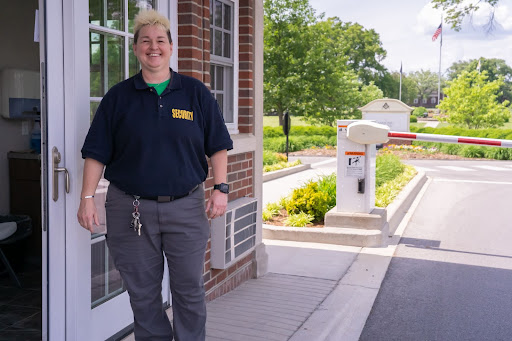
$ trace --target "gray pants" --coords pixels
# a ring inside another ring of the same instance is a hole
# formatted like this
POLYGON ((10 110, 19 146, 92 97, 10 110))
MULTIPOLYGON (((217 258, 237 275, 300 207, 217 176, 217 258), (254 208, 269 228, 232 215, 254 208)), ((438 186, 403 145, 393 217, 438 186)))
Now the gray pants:
POLYGON ((134 315, 134 333, 136 341, 149 340, 173 340, 173 336, 176 341, 205 341, 206 308, 203 275, 206 246, 210 232, 204 204, 204 190, 201 184, 198 189, 188 196, 171 202, 161 203, 151 200, 140 200, 139 210, 142 227, 140 237, 130 226, 133 209, 133 196, 128 195, 111 184, 108 190, 106 203, 107 243, 116 267, 119 271, 129 294, 131 305, 134 315), (174 331, 170 324, 162 305, 161 284, 163 277, 163 252, 167 258, 170 276, 170 285, 172 296, 173 322, 174 331))

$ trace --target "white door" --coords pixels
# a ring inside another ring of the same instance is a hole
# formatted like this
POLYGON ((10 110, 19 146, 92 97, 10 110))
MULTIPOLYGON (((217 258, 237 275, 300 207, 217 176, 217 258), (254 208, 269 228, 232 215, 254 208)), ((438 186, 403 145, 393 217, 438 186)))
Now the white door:
MULTIPOLYGON (((139 65, 131 50, 134 15, 142 8, 156 7, 156 0, 39 0, 41 36, 42 123, 43 129, 43 216, 44 224, 43 251, 43 330, 43 340, 104 340, 123 333, 131 328, 133 318, 127 293, 110 257, 105 240, 105 220, 104 203, 108 181, 101 179, 95 197, 100 219, 100 225, 93 235, 79 226, 76 217, 76 212, 79 205, 83 170, 83 162, 80 151, 92 118, 101 99, 111 86, 138 72, 139 65), (61 160, 54 166, 55 148, 60 152, 61 160), (64 167, 69 175, 69 192, 67 194, 64 167), (55 174, 55 166, 62 171, 55 174)), ((163 302, 170 302, 167 273, 164 277, 163 302)), ((158 10, 169 16, 169 2, 159 4, 158 10)))

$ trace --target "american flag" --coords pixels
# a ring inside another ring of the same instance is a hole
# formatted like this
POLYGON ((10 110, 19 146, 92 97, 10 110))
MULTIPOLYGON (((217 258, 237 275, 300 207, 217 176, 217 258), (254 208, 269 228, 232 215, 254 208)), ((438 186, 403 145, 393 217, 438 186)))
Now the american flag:
POLYGON ((432 37, 432 41, 434 42, 438 37, 441 34, 442 30, 442 22, 437 29, 432 37))

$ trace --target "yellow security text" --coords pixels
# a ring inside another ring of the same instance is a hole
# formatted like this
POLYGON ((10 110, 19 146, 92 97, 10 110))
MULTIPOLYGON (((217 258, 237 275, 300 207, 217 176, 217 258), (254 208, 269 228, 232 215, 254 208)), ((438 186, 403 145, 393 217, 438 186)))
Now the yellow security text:
POLYGON ((183 119, 193 121, 193 113, 194 112, 185 110, 177 109, 172 109, 172 117, 178 119, 183 119))

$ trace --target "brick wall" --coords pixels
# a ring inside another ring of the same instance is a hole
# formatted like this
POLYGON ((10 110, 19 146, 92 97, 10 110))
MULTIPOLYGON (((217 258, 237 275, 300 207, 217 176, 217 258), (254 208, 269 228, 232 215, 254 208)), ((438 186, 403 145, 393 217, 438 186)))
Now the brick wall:
POLYGON ((254 0, 240 0, 239 7, 239 110, 238 114, 239 122, 238 128, 241 133, 254 133, 254 78, 253 74, 254 66, 254 0))
MULTIPOLYGON (((208 86, 210 85, 210 43, 209 0, 178 0, 178 65, 180 73, 194 77, 202 81, 208 86)), ((254 0, 240 0, 239 5, 239 88, 238 127, 240 133, 254 133, 254 82, 253 77, 254 35, 254 0)), ((204 280, 208 302, 228 292, 247 280, 255 276, 252 264, 254 259, 254 253, 249 254, 226 270, 210 269, 210 252, 211 246, 209 241, 205 258, 204 273, 204 280)), ((254 151, 228 156, 228 173, 227 180, 230 186, 229 202, 245 196, 254 196, 253 175, 254 151)), ((209 165, 209 172, 205 185, 205 199, 209 198, 213 190, 214 181, 212 175, 211 165, 209 165)))

